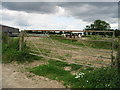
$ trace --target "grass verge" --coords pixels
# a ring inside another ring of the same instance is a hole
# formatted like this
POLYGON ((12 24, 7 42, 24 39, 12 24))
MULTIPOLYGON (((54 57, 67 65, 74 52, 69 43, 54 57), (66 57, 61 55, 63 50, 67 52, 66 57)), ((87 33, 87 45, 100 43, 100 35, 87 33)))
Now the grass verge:
POLYGON ((49 64, 45 65, 43 65, 35 67, 29 69, 29 71, 37 75, 44 76, 51 79, 59 81, 65 85, 66 87, 75 88, 120 88, 120 77, 115 68, 104 68, 96 69, 87 67, 83 69, 83 66, 79 65, 71 64, 66 64, 68 63, 57 61, 51 60, 50 59, 49 64), (80 69, 78 73, 76 74, 78 75, 73 75, 72 76, 71 71, 80 69), (67 66, 71 66, 72 69, 69 71, 64 70, 64 66, 65 67, 67 66))
MULTIPOLYGON (((69 72, 71 71, 65 71, 64 68, 66 66, 71 66, 71 65, 64 62, 57 61, 51 60, 50 59, 49 64, 36 67, 34 67, 28 70, 31 72, 37 75, 39 75, 47 77, 54 80, 59 80, 57 81, 64 82, 62 83, 66 86, 69 86, 74 85, 72 84, 78 80, 73 77, 76 77, 69 72)), ((79 68, 75 68, 73 69, 77 69, 79 68)))

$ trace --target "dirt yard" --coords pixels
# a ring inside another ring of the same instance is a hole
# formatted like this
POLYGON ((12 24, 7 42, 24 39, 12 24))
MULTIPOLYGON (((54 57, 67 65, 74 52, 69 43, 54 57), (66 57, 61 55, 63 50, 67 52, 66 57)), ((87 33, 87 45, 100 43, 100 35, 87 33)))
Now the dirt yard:
POLYGON ((2 84, 2 88, 65 88, 62 84, 57 81, 53 80, 51 80, 42 76, 37 76, 33 74, 26 71, 25 68, 29 67, 33 67, 41 64, 45 64, 44 62, 36 61, 33 62, 28 64, 29 63, 23 64, 19 64, 19 65, 14 62, 15 63, 7 64, 3 64, 2 69, 3 69, 2 76, 3 81, 2 84))

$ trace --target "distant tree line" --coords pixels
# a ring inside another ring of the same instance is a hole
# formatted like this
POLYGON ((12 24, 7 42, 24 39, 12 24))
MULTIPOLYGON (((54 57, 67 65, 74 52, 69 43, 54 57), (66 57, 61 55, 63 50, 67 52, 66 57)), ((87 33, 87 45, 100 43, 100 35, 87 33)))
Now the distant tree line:
MULTIPOLYGON (((115 29, 111 29, 110 24, 105 21, 99 20, 95 20, 93 24, 88 25, 85 27, 85 31, 90 31, 88 30, 95 31, 93 30, 98 31, 106 31, 104 30, 109 31, 115 31, 115 37, 116 37, 120 36, 120 30, 117 29, 113 30, 115 29)), ((114 34, 111 32, 84 32, 84 35, 99 35, 106 36, 107 35, 111 36, 114 34)))

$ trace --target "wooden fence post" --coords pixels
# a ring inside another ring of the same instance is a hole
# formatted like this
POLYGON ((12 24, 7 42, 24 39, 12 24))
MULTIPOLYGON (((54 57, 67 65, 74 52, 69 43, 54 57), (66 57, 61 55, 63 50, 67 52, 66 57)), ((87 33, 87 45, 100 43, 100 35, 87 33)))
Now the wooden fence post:
POLYGON ((6 37, 7 35, 7 44, 10 45, 10 38, 9 33, 8 31, 6 37))
POLYGON ((19 37, 19 51, 23 50, 22 49, 22 32, 21 30, 19 37))
POLYGON ((24 42, 24 31, 22 31, 20 32, 19 41, 19 50, 22 51, 23 50, 24 42))
POLYGON ((112 46, 111 59, 111 66, 114 66, 115 65, 114 58, 114 43, 115 35, 115 31, 113 31, 112 40, 112 46))
POLYGON ((120 37, 118 41, 118 46, 117 53, 115 61, 115 66, 118 68, 120 68, 120 37))

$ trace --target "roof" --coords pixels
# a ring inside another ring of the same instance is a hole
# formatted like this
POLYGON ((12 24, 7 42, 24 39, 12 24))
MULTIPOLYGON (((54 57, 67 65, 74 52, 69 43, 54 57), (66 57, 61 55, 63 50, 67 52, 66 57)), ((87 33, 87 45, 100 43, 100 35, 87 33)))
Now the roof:
POLYGON ((102 31, 94 30, 85 30, 87 31, 79 30, 23 30, 26 31, 58 31, 71 32, 113 32, 115 31, 110 31, 102 30, 104 31, 100 30, 102 31))
POLYGON ((0 24, 0 26, 11 28, 16 29, 20 29, 18 28, 17 28, 5 25, 0 24))

